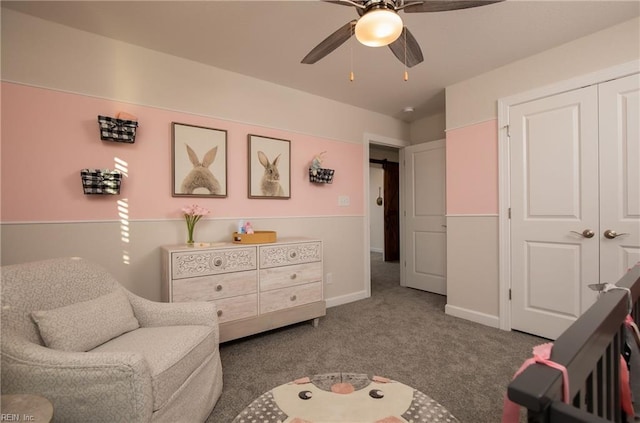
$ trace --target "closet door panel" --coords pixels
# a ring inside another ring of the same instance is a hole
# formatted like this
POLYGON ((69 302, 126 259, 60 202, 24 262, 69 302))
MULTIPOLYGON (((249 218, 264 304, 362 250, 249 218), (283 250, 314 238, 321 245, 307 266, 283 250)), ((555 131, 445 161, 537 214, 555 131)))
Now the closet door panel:
POLYGON ((600 240, 601 282, 615 283, 627 270, 640 260, 640 78, 638 74, 599 84, 599 105, 600 211, 600 240))
POLYGON ((598 261, 598 120, 597 88, 593 86, 515 105, 510 108, 511 232, 511 328, 554 339, 575 321, 596 299, 596 293, 587 286, 598 282, 599 272, 598 261))

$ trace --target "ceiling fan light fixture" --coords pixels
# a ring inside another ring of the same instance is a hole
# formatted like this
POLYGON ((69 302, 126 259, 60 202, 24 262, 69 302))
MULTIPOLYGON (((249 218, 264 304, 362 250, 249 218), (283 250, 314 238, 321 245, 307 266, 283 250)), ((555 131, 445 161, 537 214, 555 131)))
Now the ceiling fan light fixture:
POLYGON ((403 23, 401 18, 394 10, 383 8, 371 10, 363 15, 357 22, 355 28, 355 35, 359 42, 365 45, 373 47, 377 47, 389 45, 397 39, 401 35, 403 28, 403 23))

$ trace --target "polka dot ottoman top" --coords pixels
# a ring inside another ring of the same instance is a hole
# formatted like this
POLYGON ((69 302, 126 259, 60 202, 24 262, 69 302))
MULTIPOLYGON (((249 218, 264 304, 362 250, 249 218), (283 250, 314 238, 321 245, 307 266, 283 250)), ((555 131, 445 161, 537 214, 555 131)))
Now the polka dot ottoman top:
POLYGON ((344 373, 331 373, 302 378, 275 388, 256 399, 234 419, 233 423, 336 423, 340 422, 357 423, 440 423, 459 422, 446 409, 423 393, 399 382, 378 376, 370 377, 366 374, 344 373))

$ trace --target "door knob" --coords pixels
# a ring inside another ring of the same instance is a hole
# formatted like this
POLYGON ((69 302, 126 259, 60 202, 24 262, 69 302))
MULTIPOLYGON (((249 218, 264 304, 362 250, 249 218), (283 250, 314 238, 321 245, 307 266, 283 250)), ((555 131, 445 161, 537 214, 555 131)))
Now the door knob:
POLYGON ((628 233, 618 233, 614 230, 608 229, 604 231, 604 237, 608 239, 614 239, 619 236, 626 235, 628 235, 628 233))
POLYGON ((575 231, 571 231, 569 232, 575 233, 584 237, 585 238, 592 238, 595 234, 595 232, 593 230, 589 229, 585 229, 584 231, 580 232, 575 231))

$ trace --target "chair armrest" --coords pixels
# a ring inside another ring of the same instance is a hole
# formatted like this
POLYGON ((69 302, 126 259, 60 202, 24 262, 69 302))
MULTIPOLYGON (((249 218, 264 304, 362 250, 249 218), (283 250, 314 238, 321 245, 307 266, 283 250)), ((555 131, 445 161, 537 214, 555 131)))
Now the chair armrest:
POLYGON ((218 322, 217 309, 215 303, 211 302, 195 302, 173 303, 155 302, 145 299, 127 291, 127 293, 135 315, 142 327, 187 325, 200 325, 218 327, 218 322))
POLYGON ((50 349, 15 336, 2 336, 2 375, 1 386, 3 394, 16 393, 30 393, 42 395, 52 402, 57 421, 89 421, 96 422, 96 416, 103 416, 111 421, 149 422, 151 417, 153 404, 150 369, 142 355, 134 353, 111 353, 69 352, 50 349))

